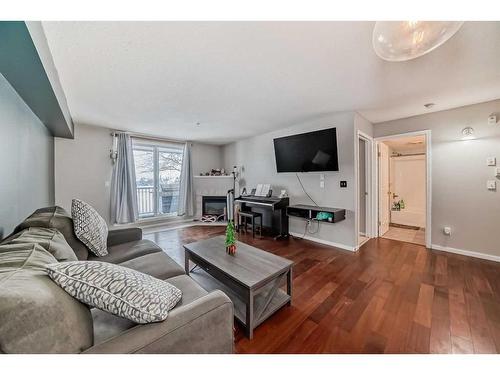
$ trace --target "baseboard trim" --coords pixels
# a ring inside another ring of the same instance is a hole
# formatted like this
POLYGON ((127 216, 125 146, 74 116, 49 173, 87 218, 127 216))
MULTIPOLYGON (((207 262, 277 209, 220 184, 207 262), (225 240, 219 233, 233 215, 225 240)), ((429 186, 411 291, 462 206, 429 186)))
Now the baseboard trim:
POLYGON ((432 249, 462 255, 477 258, 494 261, 496 262, 500 262, 500 256, 491 255, 468 250, 459 249, 455 248, 432 244, 432 249))
POLYGON ((330 241, 317 238, 306 235, 300 234, 302 233, 289 232, 289 234, 293 236, 298 238, 302 238, 311 241, 330 246, 335 247, 353 252, 357 251, 358 250, 354 247, 343 244, 337 243, 330 241))

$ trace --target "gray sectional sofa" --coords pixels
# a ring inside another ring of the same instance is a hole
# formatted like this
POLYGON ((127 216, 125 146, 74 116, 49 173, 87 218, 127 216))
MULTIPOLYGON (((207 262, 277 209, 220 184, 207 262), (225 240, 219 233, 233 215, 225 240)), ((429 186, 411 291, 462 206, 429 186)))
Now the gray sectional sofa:
POLYGON ((72 220, 66 211, 59 207, 48 207, 36 211, 18 226, 11 235, 0 243, 0 352, 7 353, 184 353, 233 353, 233 304, 222 291, 207 292, 185 273, 182 267, 174 261, 153 242, 142 239, 142 231, 138 228, 109 231, 107 256, 98 258, 89 253, 84 244, 74 236, 72 220), (97 309, 82 304, 67 294, 50 280, 44 271, 43 265, 55 259, 46 250, 52 250, 60 246, 67 246, 66 241, 79 260, 97 260, 116 264, 146 273, 169 282, 182 290, 182 299, 163 323, 137 324, 97 309), (26 228, 55 228, 64 236, 65 244, 44 244, 45 249, 37 244, 22 245, 12 243, 26 228))

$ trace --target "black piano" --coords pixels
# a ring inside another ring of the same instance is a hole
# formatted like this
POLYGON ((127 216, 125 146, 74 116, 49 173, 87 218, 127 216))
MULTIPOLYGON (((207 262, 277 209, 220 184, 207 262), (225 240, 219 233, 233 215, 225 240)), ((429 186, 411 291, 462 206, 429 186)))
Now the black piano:
POLYGON ((286 209, 289 205, 289 197, 281 198, 273 196, 269 197, 262 197, 249 195, 247 196, 241 196, 235 199, 235 203, 240 205, 241 210, 246 211, 253 211, 262 213, 263 219, 263 226, 266 230, 271 232, 275 237, 275 239, 286 238, 289 236, 289 228, 288 217, 286 213, 286 209))

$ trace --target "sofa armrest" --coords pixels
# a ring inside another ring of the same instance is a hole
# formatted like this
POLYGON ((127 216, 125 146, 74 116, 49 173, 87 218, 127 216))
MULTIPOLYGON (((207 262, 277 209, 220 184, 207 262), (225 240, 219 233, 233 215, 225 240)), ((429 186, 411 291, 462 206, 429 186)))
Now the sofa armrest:
POLYGON ((127 228, 125 229, 112 230, 108 232, 107 246, 112 246, 128 242, 142 240, 142 229, 138 228, 127 228))
POLYGON ((233 305, 230 299, 222 291, 216 290, 188 304, 173 309, 169 314, 166 320, 162 322, 137 325, 125 331, 120 334, 86 350, 85 354, 114 353, 140 353, 145 354, 184 353, 233 353, 234 344, 233 325, 234 320, 233 305))

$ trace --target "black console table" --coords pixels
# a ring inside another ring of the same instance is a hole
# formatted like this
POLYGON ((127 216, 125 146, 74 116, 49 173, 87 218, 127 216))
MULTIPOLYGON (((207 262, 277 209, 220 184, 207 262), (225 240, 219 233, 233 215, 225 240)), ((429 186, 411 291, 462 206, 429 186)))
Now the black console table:
POLYGON ((345 218, 346 210, 338 208, 324 207, 308 205, 295 205, 287 207, 287 215, 293 217, 301 218, 307 220, 315 220, 319 222, 331 223, 335 223, 346 219, 345 218), (333 215, 330 221, 327 219, 321 220, 316 219, 318 213, 321 212, 329 213, 333 215))

